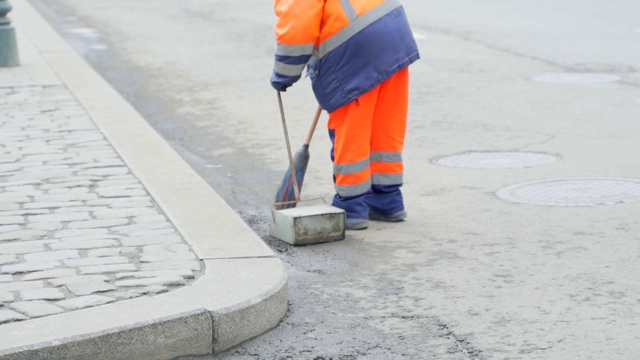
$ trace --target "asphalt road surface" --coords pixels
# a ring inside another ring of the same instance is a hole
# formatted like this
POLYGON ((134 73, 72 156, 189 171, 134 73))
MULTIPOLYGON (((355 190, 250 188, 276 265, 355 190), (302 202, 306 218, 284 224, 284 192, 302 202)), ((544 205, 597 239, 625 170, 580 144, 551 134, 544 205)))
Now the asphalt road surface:
MULTIPOLYGON (((225 359, 640 359, 638 241, 637 204, 603 207, 539 207, 512 204, 496 199, 495 190, 510 184, 544 178, 592 176, 634 177, 640 174, 637 140, 640 128, 640 2, 627 0, 593 1, 404 0, 423 58, 412 67, 412 97, 405 160, 408 221, 398 224, 373 224, 369 230, 350 233, 346 241, 297 249, 267 237, 269 208, 287 164, 275 93, 268 83, 274 48, 272 1, 242 0, 31 0, 60 33, 106 78, 279 255, 289 268, 290 303, 288 315, 275 330, 215 357, 225 359), (473 151, 535 151, 557 155, 555 164, 516 170, 463 170, 434 166, 434 158, 473 151), (535 75, 567 72, 615 74, 621 81, 609 84, 538 84, 528 80, 535 75)), ((305 197, 330 199, 333 193, 325 113, 311 147, 312 157, 303 193, 305 197)), ((283 96, 294 149, 301 144, 316 107, 308 79, 303 79, 283 96)))

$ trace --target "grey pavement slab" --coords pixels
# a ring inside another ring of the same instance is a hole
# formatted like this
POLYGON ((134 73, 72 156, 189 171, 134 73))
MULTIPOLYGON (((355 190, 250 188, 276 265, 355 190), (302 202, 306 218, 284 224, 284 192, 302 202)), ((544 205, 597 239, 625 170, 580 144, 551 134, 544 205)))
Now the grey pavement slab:
POLYGON ((3 309, 1 310, 0 311, 0 324, 1 324, 18 320, 24 320, 28 318, 24 315, 20 313, 10 310, 3 309))
MULTIPOLYGON (((78 296, 89 295, 100 292, 105 292, 117 289, 116 285, 110 284, 101 280, 96 281, 77 282, 66 285, 67 289, 75 295, 78 296)), ((180 285, 184 283, 183 281, 180 285)))
POLYGON ((196 175, 132 108, 77 55, 62 40, 24 0, 15 0, 13 14, 23 61, 20 67, 0 68, 0 205, 0 302, 0 359, 75 358, 144 358, 162 359, 189 354, 211 354, 256 336, 276 325, 287 308, 287 276, 282 263, 201 178, 196 175))
POLYGON ((34 318, 49 315, 61 313, 63 312, 63 309, 59 307, 49 303, 45 301, 40 300, 38 301, 24 301, 14 302, 9 305, 10 308, 21 313, 30 318, 34 318))
POLYGON ((65 298, 65 296, 61 290, 54 288, 44 288, 40 289, 29 289, 20 291, 19 294, 20 298, 25 301, 38 300, 60 300, 65 298))
POLYGON ((14 294, 11 292, 4 291, 0 291, 0 303, 9 303, 14 301, 14 294))

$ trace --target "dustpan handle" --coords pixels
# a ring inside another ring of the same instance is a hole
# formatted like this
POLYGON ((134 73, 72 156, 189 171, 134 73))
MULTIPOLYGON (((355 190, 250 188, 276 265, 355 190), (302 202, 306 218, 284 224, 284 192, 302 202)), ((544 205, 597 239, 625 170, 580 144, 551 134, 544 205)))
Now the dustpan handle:
POLYGON ((286 146, 289 159, 289 165, 291 170, 291 174, 293 178, 294 194, 295 192, 296 202, 300 202, 300 190, 298 185, 296 173, 293 160, 287 127, 285 117, 283 105, 280 91, 277 91, 280 112, 283 126, 286 143, 286 146))

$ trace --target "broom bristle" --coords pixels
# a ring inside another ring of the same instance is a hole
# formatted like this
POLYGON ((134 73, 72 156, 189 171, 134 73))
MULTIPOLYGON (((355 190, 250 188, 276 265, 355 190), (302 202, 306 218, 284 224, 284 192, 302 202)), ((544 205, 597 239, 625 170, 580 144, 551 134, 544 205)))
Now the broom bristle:
MULTIPOLYGON (((293 176, 292 177, 291 168, 288 168, 281 184, 276 195, 275 201, 276 205, 276 209, 280 210, 295 207, 297 203, 285 204, 279 204, 277 203, 292 202, 296 201, 293 176)), ((299 190, 301 191, 304 178, 304 171, 296 171, 296 176, 299 190)))

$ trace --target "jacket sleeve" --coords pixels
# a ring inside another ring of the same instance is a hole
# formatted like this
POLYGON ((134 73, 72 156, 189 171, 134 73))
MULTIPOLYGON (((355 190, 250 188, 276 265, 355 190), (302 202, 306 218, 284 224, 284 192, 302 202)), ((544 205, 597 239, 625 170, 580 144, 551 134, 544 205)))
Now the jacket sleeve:
POLYGON ((275 28, 277 43, 274 68, 271 78, 271 83, 274 88, 283 91, 294 83, 299 80, 306 64, 310 59, 319 36, 325 0, 275 0, 275 12, 278 18, 275 28))

